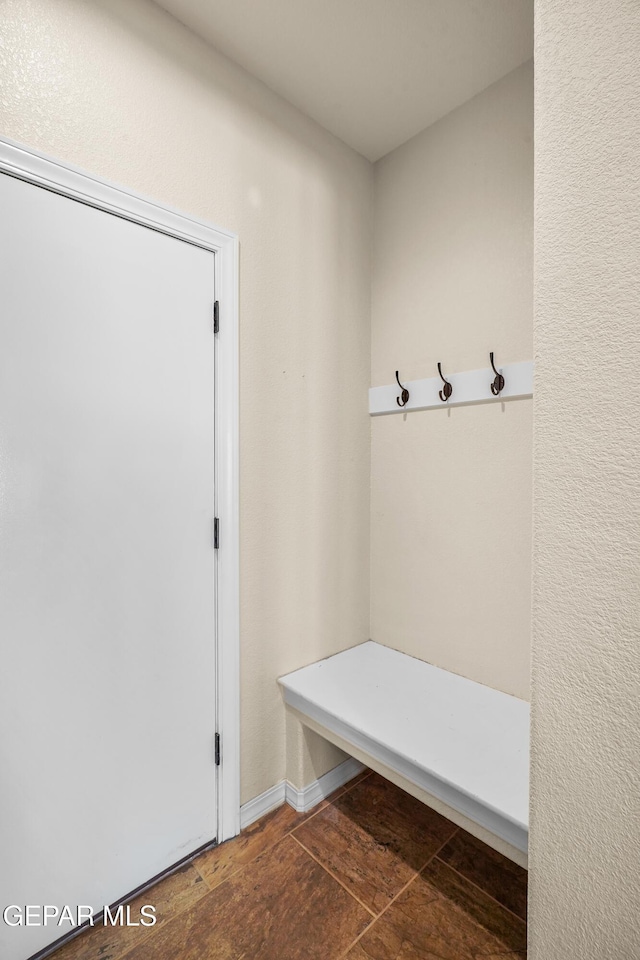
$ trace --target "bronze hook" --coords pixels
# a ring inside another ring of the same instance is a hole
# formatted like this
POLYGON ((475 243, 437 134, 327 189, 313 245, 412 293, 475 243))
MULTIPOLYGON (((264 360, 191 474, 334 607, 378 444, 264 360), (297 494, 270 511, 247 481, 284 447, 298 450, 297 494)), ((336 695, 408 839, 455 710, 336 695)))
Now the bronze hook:
POLYGON ((407 388, 403 386, 399 380, 399 373, 397 370, 395 374, 398 385, 401 390, 401 398, 397 397, 396 400, 398 406, 403 407, 406 405, 409 399, 409 392, 407 388))
POLYGON ((442 373, 441 367, 441 363, 439 361, 437 365, 438 371, 440 376, 443 381, 444 386, 439 392, 439 396, 442 402, 448 401, 452 394, 453 390, 452 384, 448 381, 446 379, 442 373))
POLYGON ((490 360, 493 370, 496 375, 491 385, 491 391, 494 396, 498 396, 505 386, 505 378, 496 368, 494 362, 494 353, 490 351, 490 360))

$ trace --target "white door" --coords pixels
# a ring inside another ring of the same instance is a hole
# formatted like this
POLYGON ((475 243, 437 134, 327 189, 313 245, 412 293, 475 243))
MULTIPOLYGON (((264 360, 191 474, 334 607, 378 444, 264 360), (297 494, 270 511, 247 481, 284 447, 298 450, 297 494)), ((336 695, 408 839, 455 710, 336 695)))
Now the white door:
MULTIPOLYGON (((212 332, 214 253, 12 177, 0 175, 0 905, 91 905, 95 910, 118 899, 216 836, 214 569, 212 522, 214 514, 214 339, 212 332)), ((0 956, 5 960, 22 960, 70 930, 70 926, 9 927, 0 921, 0 956)))

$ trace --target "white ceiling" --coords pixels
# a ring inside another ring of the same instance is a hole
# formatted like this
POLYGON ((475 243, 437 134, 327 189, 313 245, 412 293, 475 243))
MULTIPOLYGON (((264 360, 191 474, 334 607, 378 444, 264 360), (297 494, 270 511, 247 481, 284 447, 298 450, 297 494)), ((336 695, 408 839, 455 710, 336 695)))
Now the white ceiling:
POLYGON ((533 52, 533 0, 157 0, 164 8, 223 53, 370 160, 378 159, 530 58, 533 52))

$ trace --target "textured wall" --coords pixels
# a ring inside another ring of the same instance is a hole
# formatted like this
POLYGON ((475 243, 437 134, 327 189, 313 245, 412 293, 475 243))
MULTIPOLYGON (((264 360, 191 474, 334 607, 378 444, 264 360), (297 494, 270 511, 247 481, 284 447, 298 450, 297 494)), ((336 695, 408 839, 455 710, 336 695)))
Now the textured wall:
POLYGON ((536 168, 535 385, 532 736, 530 871, 530 960, 636 960, 640 955, 640 250, 640 6, 636 0, 538 0, 536 31, 536 168))
MULTIPOLYGON (((378 417, 372 420, 371 638, 511 694, 529 697, 531 506, 531 400, 378 417)), ((489 366, 489 351, 495 350, 498 364, 532 358, 533 124, 533 68, 528 62, 376 164, 372 342, 372 384, 392 383, 396 367, 404 380, 437 375, 437 360, 450 372, 489 366)))
MULTIPOLYGON (((371 165, 208 47, 148 0, 5 0, 0 5, 0 133, 239 233, 241 248, 241 632, 242 658, 242 800, 254 797, 285 776, 285 716, 275 677, 368 638, 369 436, 368 420, 370 267, 371 165)), ((301 735, 294 738, 292 766, 322 773, 342 756, 319 748, 311 763, 301 735)))

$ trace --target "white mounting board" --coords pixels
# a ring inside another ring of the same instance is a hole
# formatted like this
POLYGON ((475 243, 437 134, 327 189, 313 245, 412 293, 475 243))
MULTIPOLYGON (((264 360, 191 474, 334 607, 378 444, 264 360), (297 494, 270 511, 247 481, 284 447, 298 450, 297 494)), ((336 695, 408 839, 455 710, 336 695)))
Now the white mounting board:
POLYGON ((285 702, 300 714, 303 721, 307 717, 392 770, 522 852, 527 852, 528 828, 529 703, 373 642, 369 641, 279 679, 285 702))
POLYGON ((533 393, 533 379, 534 365, 533 361, 522 361, 495 368, 505 377, 505 387, 497 397, 493 396, 490 388, 495 376, 491 367, 451 374, 443 370, 447 380, 452 384, 453 390, 451 398, 445 402, 440 401, 439 392, 444 384, 439 376, 405 382, 400 376, 401 383, 409 390, 410 398, 404 407, 399 407, 396 401, 401 393, 397 383, 369 388, 369 414, 374 415, 397 413, 415 410, 434 408, 443 408, 460 405, 487 402, 498 402, 508 399, 531 397, 533 393))

